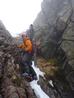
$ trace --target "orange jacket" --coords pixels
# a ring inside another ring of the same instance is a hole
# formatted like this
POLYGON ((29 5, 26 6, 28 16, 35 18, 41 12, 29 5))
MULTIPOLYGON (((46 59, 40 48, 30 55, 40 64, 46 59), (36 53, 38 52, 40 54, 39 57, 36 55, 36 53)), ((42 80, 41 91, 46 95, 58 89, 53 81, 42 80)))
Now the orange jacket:
POLYGON ((31 53, 32 51, 32 47, 33 49, 32 43, 28 37, 26 37, 25 39, 24 37, 23 43, 17 47, 24 49, 26 51, 31 53))

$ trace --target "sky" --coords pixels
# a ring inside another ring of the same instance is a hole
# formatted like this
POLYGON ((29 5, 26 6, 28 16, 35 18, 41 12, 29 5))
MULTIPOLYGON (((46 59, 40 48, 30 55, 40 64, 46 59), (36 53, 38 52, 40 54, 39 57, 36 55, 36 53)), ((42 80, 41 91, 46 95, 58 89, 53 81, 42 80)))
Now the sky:
POLYGON ((39 12, 40 12, 41 8, 41 2, 44 0, 0 0, 0 20, 2 20, 6 28, 12 35, 13 36, 15 36, 20 33, 24 31, 29 28, 29 25, 32 24, 36 17, 39 12))

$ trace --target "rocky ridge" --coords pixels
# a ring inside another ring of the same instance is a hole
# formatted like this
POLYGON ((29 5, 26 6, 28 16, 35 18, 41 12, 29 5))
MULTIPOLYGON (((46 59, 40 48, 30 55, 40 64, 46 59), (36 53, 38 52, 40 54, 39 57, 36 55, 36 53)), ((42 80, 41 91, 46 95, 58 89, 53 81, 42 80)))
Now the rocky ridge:
POLYGON ((2 22, 0 22, 0 98, 36 98, 36 97, 31 87, 30 86, 29 82, 27 82, 22 76, 21 78, 20 71, 19 58, 21 53, 20 49, 18 49, 16 44, 15 44, 14 40, 8 31, 7 31, 2 22))

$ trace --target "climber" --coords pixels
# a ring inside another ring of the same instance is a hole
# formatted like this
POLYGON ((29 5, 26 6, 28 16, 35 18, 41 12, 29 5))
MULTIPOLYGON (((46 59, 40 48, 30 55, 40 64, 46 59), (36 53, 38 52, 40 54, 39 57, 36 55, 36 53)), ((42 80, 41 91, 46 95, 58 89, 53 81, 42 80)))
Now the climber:
POLYGON ((33 51, 33 46, 31 41, 27 35, 24 34, 22 35, 23 43, 17 47, 21 48, 23 50, 21 63, 22 67, 21 66, 22 74, 22 75, 26 76, 27 75, 31 76, 32 79, 37 79, 36 74, 32 67, 31 68, 32 62, 32 58, 33 54, 32 49, 33 51))
POLYGON ((32 52, 32 43, 27 35, 24 34, 22 35, 23 43, 17 47, 21 48, 27 52, 30 53, 32 52))
POLYGON ((32 23, 29 28, 29 30, 27 30, 27 36, 31 39, 29 40, 33 41, 34 33, 34 28, 32 23))
POLYGON ((36 38, 35 40, 34 35, 35 31, 32 23, 29 28, 29 30, 27 30, 27 35, 30 39, 32 41, 33 49, 33 55, 34 65, 37 65, 37 61, 36 52, 37 49, 36 44, 36 38))

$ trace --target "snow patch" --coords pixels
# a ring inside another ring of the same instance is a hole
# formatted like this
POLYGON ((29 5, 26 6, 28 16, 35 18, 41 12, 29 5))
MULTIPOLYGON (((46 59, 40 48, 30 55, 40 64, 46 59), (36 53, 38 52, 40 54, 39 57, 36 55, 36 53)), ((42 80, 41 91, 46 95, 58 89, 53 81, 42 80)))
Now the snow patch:
POLYGON ((34 88, 34 91, 37 97, 40 98, 49 98, 49 96, 45 94, 45 92, 41 89, 40 85, 37 84, 37 80, 36 82, 35 80, 30 83, 30 84, 32 88, 33 90, 34 88))
POLYGON ((34 64, 34 62, 32 62, 32 66, 37 75, 38 80, 39 80, 39 76, 45 77, 44 76, 45 73, 41 72, 39 68, 37 68, 34 64))
POLYGON ((54 86, 52 80, 50 80, 49 83, 53 88, 54 86))
POLYGON ((51 98, 41 89, 40 85, 37 84, 37 82, 39 79, 40 74, 43 78, 44 77, 44 73, 40 71, 40 69, 35 66, 34 63, 35 62, 32 62, 32 66, 37 75, 38 80, 33 80, 35 81, 30 82, 30 84, 35 93, 38 98, 51 98))

